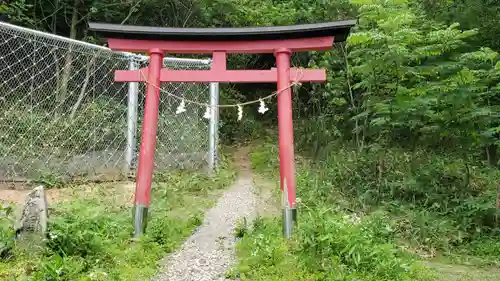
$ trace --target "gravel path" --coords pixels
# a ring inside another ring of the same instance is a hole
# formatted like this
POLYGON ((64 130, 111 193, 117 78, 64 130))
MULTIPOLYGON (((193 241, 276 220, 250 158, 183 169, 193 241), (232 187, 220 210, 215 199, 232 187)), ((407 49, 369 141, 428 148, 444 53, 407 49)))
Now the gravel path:
POLYGON ((215 207, 206 213, 204 222, 200 227, 182 246, 177 252, 166 258, 164 271, 156 279, 156 281, 220 281, 229 280, 224 277, 225 272, 229 269, 235 260, 234 247, 236 241, 234 237, 233 232, 237 222, 246 217, 250 222, 254 215, 257 197, 253 189, 251 173, 245 151, 236 156, 242 170, 238 179, 228 191, 227 190, 218 201, 215 207))

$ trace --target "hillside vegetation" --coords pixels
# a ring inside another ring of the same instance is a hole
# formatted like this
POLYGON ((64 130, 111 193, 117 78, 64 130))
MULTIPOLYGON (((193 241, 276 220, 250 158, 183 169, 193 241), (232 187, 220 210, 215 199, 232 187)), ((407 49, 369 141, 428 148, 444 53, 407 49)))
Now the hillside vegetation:
MULTIPOLYGON (((294 90, 295 144, 300 158, 297 168, 298 196, 300 200, 299 226, 292 242, 282 240, 279 219, 263 218, 239 230, 239 265, 227 275, 244 280, 392 280, 476 280, 500 280, 495 270, 464 276, 454 273, 470 270, 453 267, 451 271, 442 265, 447 263, 497 267, 500 260, 500 172, 499 168, 500 116, 500 2, 491 0, 329 0, 187 0, 110 1, 64 0, 53 1, 16 0, 0 4, 0 10, 11 22, 81 40, 103 43, 87 27, 87 21, 159 26, 196 27, 264 26, 319 22, 357 18, 358 22, 346 42, 337 44, 328 51, 293 55, 292 65, 327 69, 328 81, 323 84, 305 84, 294 90)), ((274 99, 265 115, 260 115, 255 107, 245 107, 243 121, 238 121, 236 110, 221 109, 220 139, 225 145, 250 140, 257 142, 252 154, 254 170, 272 180, 277 180, 276 103, 274 99)), ((275 90, 275 85, 223 85, 220 103, 239 103, 268 95, 275 90)), ((267 69, 274 66, 274 57, 270 55, 230 55, 228 63, 231 69, 267 69)))

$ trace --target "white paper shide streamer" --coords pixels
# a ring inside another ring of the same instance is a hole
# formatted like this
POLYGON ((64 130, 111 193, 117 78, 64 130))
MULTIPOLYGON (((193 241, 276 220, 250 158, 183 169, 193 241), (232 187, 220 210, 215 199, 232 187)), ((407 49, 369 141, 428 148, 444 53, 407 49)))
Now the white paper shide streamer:
POLYGON ((212 115, 212 110, 210 106, 206 106, 206 110, 203 116, 203 118, 207 119, 211 119, 212 115))
POLYGON ((260 106, 259 107, 258 112, 262 114, 264 114, 267 110, 268 112, 268 109, 265 104, 263 100, 264 99, 259 99, 260 106))
POLYGON ((177 108, 176 113, 176 114, 180 114, 181 113, 186 112, 185 103, 184 99, 182 99, 181 102, 177 108))
MULTIPOLYGON (((269 109, 264 101, 264 98, 260 98, 254 102, 259 102, 259 106, 258 111, 261 114, 265 114, 269 109)), ((213 118, 214 110, 211 105, 205 104, 206 109, 203 116, 204 119, 209 119, 213 118)), ((176 110, 176 115, 186 112, 186 103, 185 99, 182 98, 176 110)), ((243 117, 243 107, 240 103, 235 105, 230 105, 232 106, 236 106, 237 108, 237 121, 241 121, 243 117)))
POLYGON ((236 106, 238 107, 238 119, 236 120, 241 121, 243 114, 243 110, 241 105, 236 106))

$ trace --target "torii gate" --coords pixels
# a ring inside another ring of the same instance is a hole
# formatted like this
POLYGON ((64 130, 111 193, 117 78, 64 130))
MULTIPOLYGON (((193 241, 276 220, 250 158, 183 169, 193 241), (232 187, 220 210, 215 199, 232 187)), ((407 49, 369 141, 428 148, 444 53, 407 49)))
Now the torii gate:
POLYGON ((346 20, 326 23, 270 27, 238 28, 170 28, 94 23, 89 24, 91 30, 95 31, 107 39, 109 48, 116 51, 143 52, 150 54, 150 63, 148 69, 134 70, 116 70, 115 75, 115 82, 147 82, 147 87, 135 195, 134 219, 135 237, 142 235, 146 227, 148 209, 151 201, 150 197, 153 171, 159 106, 160 82, 215 82, 238 83, 277 83, 279 149, 280 163, 280 186, 283 193, 283 229, 285 237, 290 237, 296 221, 296 187, 293 134, 291 79, 299 79, 293 82, 326 82, 326 71, 321 69, 301 70, 298 77, 298 70, 290 67, 290 57, 293 52, 303 52, 317 50, 327 50, 336 42, 345 41, 356 20, 346 20), (276 67, 269 70, 226 70, 226 57, 227 53, 273 53, 276 58, 276 67), (186 54, 212 54, 212 70, 169 70, 161 67, 165 53, 186 54))

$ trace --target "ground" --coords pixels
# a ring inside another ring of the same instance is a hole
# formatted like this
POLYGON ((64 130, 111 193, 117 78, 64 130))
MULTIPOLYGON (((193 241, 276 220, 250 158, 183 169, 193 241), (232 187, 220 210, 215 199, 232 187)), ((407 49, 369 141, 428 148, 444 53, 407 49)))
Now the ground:
MULTIPOLYGON (((165 180, 180 183, 173 186, 156 185, 156 192, 159 192, 168 199, 168 211, 153 223, 169 222, 159 225, 158 239, 169 245, 167 250, 161 248, 148 246, 150 250, 156 252, 138 263, 135 267, 140 267, 143 262, 147 270, 143 271, 122 265, 109 264, 108 274, 119 274, 115 271, 128 271, 136 276, 156 275, 156 281, 185 281, 189 280, 210 281, 228 280, 230 269, 235 267, 238 261, 234 249, 238 242, 238 231, 245 231, 241 225, 245 220, 248 225, 256 217, 280 217, 279 188, 277 182, 252 170, 248 155, 251 150, 250 146, 237 149, 233 157, 238 169, 238 177, 231 187, 222 193, 218 189, 206 191, 197 190, 202 186, 208 184, 205 180, 192 180, 189 175, 172 176, 165 180), (161 232, 172 227, 179 218, 188 221, 195 215, 205 210, 210 206, 214 206, 206 212, 200 226, 192 233, 193 227, 182 228, 166 236, 161 232), (161 260, 159 274, 156 274, 157 270, 154 259, 161 260), (186 189, 192 189, 195 184, 194 191, 185 193, 186 189), (170 235, 175 235, 175 239, 171 239, 170 235)), ((97 201, 113 206, 113 212, 122 209, 128 210, 131 205, 135 186, 132 182, 80 186, 76 188, 53 189, 46 191, 50 205, 64 206, 71 205, 75 199, 97 201)), ((467 281, 500 280, 500 268, 485 268, 446 263, 441 261, 425 261, 427 267, 435 269, 437 276, 436 280, 467 281)), ((0 190, 1 202, 22 202, 27 191, 19 190, 0 190)), ((126 255, 134 255, 145 252, 116 249, 110 252, 104 250, 103 255, 111 253, 115 255, 122 254, 121 263, 127 263, 131 261, 126 255)), ((5 276, 4 270, 13 263, 7 263, 3 267, 0 263, 0 277, 5 276)), ((94 268, 93 274, 103 269, 105 265, 96 266, 90 263, 94 268)), ((120 212, 119 220, 128 221, 128 217, 120 212)), ((123 243, 123 240, 103 240, 112 243, 123 243)), ((27 270, 21 266, 18 270, 27 270)), ((162 209, 160 204, 156 209, 162 209)))
MULTIPOLYGON (((158 271, 157 263, 167 254, 177 249, 181 244, 202 222, 204 212, 213 205, 222 192, 235 178, 231 168, 224 168, 213 176, 209 176, 204 173, 172 173, 156 175, 153 185, 152 202, 147 232, 143 238, 134 242, 131 239, 132 232, 131 211, 135 186, 134 182, 120 182, 82 185, 58 189, 47 189, 49 205, 49 226, 50 238, 42 251, 34 253, 31 248, 17 246, 4 257, 0 258, 0 280, 18 280, 29 275, 36 281, 49 280, 118 280, 129 281, 142 280, 155 275, 158 271)), ((5 250, 5 243, 11 244, 12 230, 11 216, 4 217, 6 209, 0 209, 0 241, 4 246, 0 245, 5 250)), ((27 190, 0 190, 0 198, 4 206, 23 202, 27 190)))
POLYGON ((461 281, 489 281, 500 280, 500 268, 489 268, 491 267, 484 268, 473 266, 468 266, 456 264, 448 264, 437 262, 426 262, 427 265, 432 268, 435 269, 438 274, 438 280, 461 281))
POLYGON ((183 244, 177 252, 166 257, 162 273, 157 277, 156 281, 218 281, 227 280, 225 276, 227 271, 234 265, 235 259, 234 247, 236 243, 234 232, 240 222, 245 219, 251 221, 255 215, 258 199, 253 185, 248 156, 248 148, 241 148, 235 153, 234 158, 239 169, 238 177, 234 183, 218 200, 215 206, 206 212, 202 225, 183 244))
MULTIPOLYGON (((60 202, 71 200, 75 197, 84 198, 92 197, 97 191, 105 193, 109 195, 113 194, 112 198, 119 204, 126 204, 130 205, 133 201, 133 197, 135 188, 135 182, 114 182, 116 183, 95 184, 81 185, 74 187, 69 187, 58 189, 50 189, 46 190, 47 200, 49 204, 54 204, 60 202)), ((24 201, 25 196, 29 193, 30 189, 0 189, 0 200, 3 204, 12 203, 20 203, 24 201)))
MULTIPOLYGON (((263 158, 261 153, 256 152, 254 147, 254 157, 252 157, 252 162, 256 169, 253 172, 254 183, 259 193, 259 211, 263 214, 267 214, 267 216, 280 218, 281 216, 279 201, 280 195, 278 182, 276 182, 277 168, 273 168, 272 159, 263 158), (271 209, 271 212, 266 211, 266 209, 271 209), (271 173, 269 169, 273 170, 271 173)), ((435 275, 435 280, 465 281, 494 280, 500 280, 500 269, 492 266, 486 267, 459 264, 443 260, 424 260, 424 264, 433 270, 435 275)), ((252 252, 252 246, 260 240, 251 238, 248 243, 242 247, 250 246, 248 249, 244 249, 239 253, 246 256, 239 256, 247 261, 246 257, 252 252)), ((282 277, 276 276, 277 280, 289 280, 282 277)), ((301 170, 300 159, 298 160, 298 169, 301 170)), ((256 234, 261 236, 264 231, 256 234)), ((247 280, 254 280, 247 276, 247 280)), ((314 186, 308 186, 308 188, 314 188, 314 186)), ((263 277, 270 279, 268 275, 263 277)), ((257 277, 255 280, 261 280, 257 277)))

